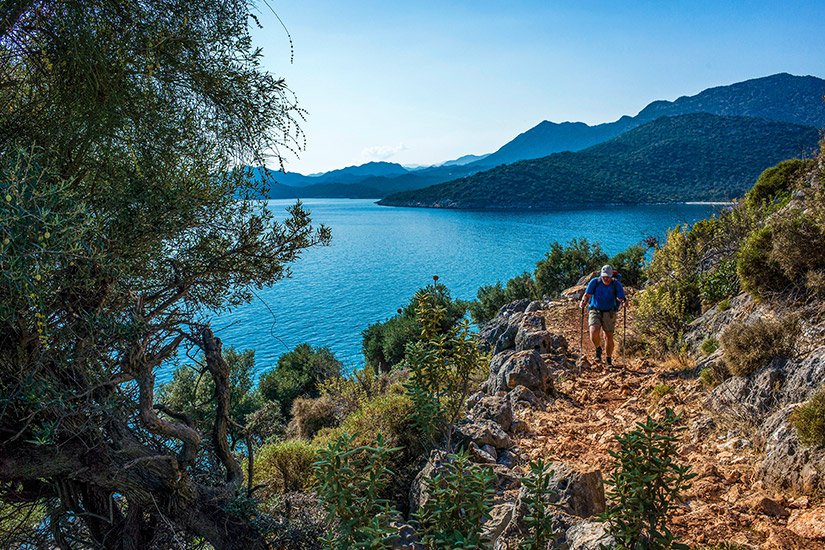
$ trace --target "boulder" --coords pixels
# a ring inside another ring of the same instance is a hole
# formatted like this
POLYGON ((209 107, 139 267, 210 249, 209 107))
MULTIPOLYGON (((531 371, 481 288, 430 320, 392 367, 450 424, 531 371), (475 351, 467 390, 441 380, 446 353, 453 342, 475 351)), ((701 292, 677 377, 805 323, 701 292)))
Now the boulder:
POLYGON ((491 445, 485 445, 483 450, 477 444, 471 443, 468 448, 470 460, 478 464, 496 464, 496 451, 491 445), (492 454, 486 449, 492 449, 492 454))
POLYGON ((419 540, 415 530, 409 523, 395 523, 390 525, 397 530, 397 537, 391 547, 392 550, 426 550, 426 548, 419 540))
POLYGON ((528 299, 523 299, 512 302, 502 307, 494 318, 484 324, 480 330, 478 335, 481 347, 485 351, 492 351, 495 353, 513 347, 516 334, 518 330, 518 324, 524 311, 532 302, 528 299))
POLYGON ((531 390, 522 385, 519 385, 506 394, 506 396, 514 410, 518 404, 527 404, 534 408, 538 408, 543 406, 541 399, 536 396, 531 390))
POLYGON ((541 311, 544 307, 541 301, 532 301, 527 307, 524 311, 524 313, 533 313, 541 311))
POLYGON ((808 510, 797 510, 793 512, 788 522, 788 529, 792 531, 798 535, 807 539, 821 540, 825 540, 825 511, 822 507, 808 510))
POLYGON ((416 476, 411 485, 409 497, 410 505, 410 512, 415 512, 418 508, 426 503, 429 498, 429 493, 425 480, 433 479, 438 474, 447 470, 444 464, 446 457, 446 453, 441 450, 433 450, 428 458, 427 462, 422 469, 416 476))
POLYGON ((477 400, 470 410, 470 414, 474 419, 489 420, 498 424, 505 432, 510 430, 513 419, 512 407, 510 402, 506 397, 492 396, 484 396, 477 400))
POLYGON ((592 521, 586 521, 576 524, 569 528, 566 533, 566 541, 568 545, 568 550, 599 550, 602 548, 612 548, 615 544, 615 539, 608 533, 606 522, 592 521))
POLYGON ((515 338, 514 345, 516 351, 536 350, 540 353, 544 354, 556 351, 566 351, 567 347, 566 339, 561 335, 556 335, 546 330, 545 318, 541 315, 535 315, 525 314, 522 318, 515 338))
POLYGON ((502 430, 501 426, 491 420, 477 419, 466 419, 457 425, 453 436, 456 446, 461 448, 470 447, 470 443, 475 443, 479 447, 489 445, 497 449, 508 449, 512 447, 513 443, 510 437, 502 430))
POLYGON ((602 476, 600 470, 584 471, 578 470, 565 463, 555 462, 550 464, 549 469, 553 471, 548 487, 556 495, 552 501, 559 505, 566 513, 580 517, 587 518, 605 511, 605 497, 602 476))
POLYGON ((505 503, 494 506, 491 511, 488 518, 482 525, 482 536, 494 544, 512 519, 513 503, 505 503))
POLYGON ((756 469, 755 478, 763 482, 766 487, 782 491, 789 491, 803 495, 812 496, 825 490, 825 479, 819 472, 825 472, 825 448, 804 446, 799 440, 795 429, 788 421, 788 415, 799 405, 788 405, 770 416, 764 423, 757 434, 757 442, 764 445, 763 459, 756 469))
POLYGON ((490 363, 490 373, 484 384, 484 389, 489 393, 493 394, 499 391, 508 391, 522 385, 531 390, 545 392, 548 386, 549 370, 540 353, 536 349, 517 352, 507 351, 494 356, 490 363))

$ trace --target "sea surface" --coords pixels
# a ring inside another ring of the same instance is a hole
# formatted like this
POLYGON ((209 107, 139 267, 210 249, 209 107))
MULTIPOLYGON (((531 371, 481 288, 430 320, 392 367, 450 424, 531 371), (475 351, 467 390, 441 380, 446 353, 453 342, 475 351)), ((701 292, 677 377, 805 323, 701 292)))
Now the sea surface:
MULTIPOLYGON (((549 210, 483 211, 382 207, 369 200, 333 199, 307 199, 303 204, 311 211, 313 223, 328 225, 332 230, 332 245, 307 250, 292 267, 293 276, 257 293, 256 301, 213 319, 213 327, 226 346, 255 350, 258 373, 272 368, 280 356, 302 342, 329 347, 349 371, 362 365, 360 332, 370 324, 387 319, 408 302, 417 289, 430 283, 434 274, 450 289, 453 298, 474 299, 479 286, 507 280, 526 271, 533 271, 538 260, 542 259, 553 241, 565 243, 577 237, 599 242, 609 256, 651 235, 663 237, 667 229, 711 216, 720 206, 697 204, 583 207, 549 210)), ((277 214, 295 202, 291 200, 271 200, 269 205, 277 214)), ((169 371, 159 373, 159 380, 168 379, 169 371)))

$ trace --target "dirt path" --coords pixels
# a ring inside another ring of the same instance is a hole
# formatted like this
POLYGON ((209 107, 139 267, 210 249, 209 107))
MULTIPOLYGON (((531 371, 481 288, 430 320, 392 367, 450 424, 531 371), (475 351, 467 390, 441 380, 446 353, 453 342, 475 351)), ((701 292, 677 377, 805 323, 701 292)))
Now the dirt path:
MULTIPOLYGON (((614 463, 607 451, 618 448, 614 437, 631 429, 649 415, 660 414, 667 406, 682 415, 682 425, 694 427, 685 432, 678 448, 683 463, 689 464, 697 475, 690 490, 684 495, 685 503, 674 515, 672 529, 682 541, 695 547, 722 550, 756 549, 801 550, 825 548, 825 542, 799 536, 787 527, 800 531, 800 516, 821 514, 825 526, 825 509, 813 508, 807 498, 796 499, 766 491, 752 479, 757 456, 746 441, 722 431, 706 433, 696 427, 702 416, 701 402, 707 392, 685 366, 674 362, 661 364, 637 358, 628 358, 627 365, 618 365, 609 370, 603 365, 593 365, 593 347, 585 333, 584 343, 585 357, 580 376, 574 369, 556 381, 557 397, 543 410, 520 409, 515 415, 531 428, 517 442, 526 458, 532 460, 540 457, 575 464, 583 468, 598 469, 606 476, 614 463)), ((552 308, 546 318, 548 330, 565 335, 569 344, 569 354, 574 363, 578 356, 581 313, 575 302, 552 308)), ((622 363, 618 345, 613 360, 622 363)), ((628 316, 628 324, 632 324, 632 309, 628 316)))

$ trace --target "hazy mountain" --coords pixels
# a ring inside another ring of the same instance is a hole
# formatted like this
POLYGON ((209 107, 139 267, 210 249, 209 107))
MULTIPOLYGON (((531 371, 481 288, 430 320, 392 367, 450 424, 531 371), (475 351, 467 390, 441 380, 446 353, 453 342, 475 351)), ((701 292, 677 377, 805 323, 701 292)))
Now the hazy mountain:
POLYGON ((545 156, 560 151, 577 151, 613 138, 635 127, 660 117, 702 112, 728 116, 751 116, 821 128, 825 125, 825 80, 811 76, 797 76, 784 73, 707 89, 693 96, 684 96, 672 101, 653 101, 634 117, 625 116, 614 122, 592 126, 579 122, 556 123, 545 121, 518 136, 484 159, 483 164, 494 166, 545 156))
POLYGON ((753 117, 719 116, 703 113, 670 117, 661 117, 613 139, 578 152, 565 152, 497 167, 474 175, 423 189, 394 194, 378 203, 386 205, 464 208, 497 208, 548 207, 566 204, 597 203, 634 203, 725 200, 740 196, 751 187, 761 171, 785 159, 810 154, 817 148, 820 133, 816 128, 753 117))

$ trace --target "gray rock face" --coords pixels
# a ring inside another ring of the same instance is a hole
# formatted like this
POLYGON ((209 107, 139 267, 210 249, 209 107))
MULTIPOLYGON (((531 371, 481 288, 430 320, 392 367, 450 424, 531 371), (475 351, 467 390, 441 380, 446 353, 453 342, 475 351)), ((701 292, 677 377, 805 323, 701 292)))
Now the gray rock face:
POLYGON ((781 407, 809 400, 825 383, 825 346, 821 346, 803 359, 776 358, 763 368, 747 377, 733 377, 716 387, 706 399, 705 406, 712 411, 719 414, 727 414, 732 413, 752 420, 758 424, 764 420, 765 416, 781 407))
POLYGON ((577 470, 564 463, 556 462, 550 464, 550 469, 554 472, 549 483, 549 489, 555 493, 554 503, 558 504, 566 513, 580 517, 585 518, 604 512, 605 508, 605 500, 604 489, 601 472, 597 470, 585 472, 577 470))
POLYGON ((536 396, 533 392, 524 386, 519 385, 506 394, 512 408, 515 409, 519 404, 522 405, 526 404, 530 406, 538 408, 542 405, 541 399, 536 396))
POLYGON ((596 522, 586 521, 577 524, 569 528, 566 533, 566 540, 570 550, 599 550, 603 546, 606 548, 613 548, 616 542, 607 530, 607 524, 603 522, 596 522))
POLYGON ((508 449, 512 447, 513 443, 511 439, 502 429, 498 424, 490 420, 479 419, 475 420, 468 419, 458 424, 454 433, 454 438, 455 442, 458 447, 469 447, 471 443, 475 443, 479 447, 489 445, 497 449, 508 449))
POLYGON ((495 353, 514 347, 515 338, 521 318, 525 310, 532 302, 528 299, 524 299, 515 301, 502 307, 494 318, 486 323, 479 332, 479 339, 483 350, 495 353))
POLYGON ((566 351, 567 347, 566 339, 561 335, 556 335, 546 330, 545 318, 541 315, 532 315, 526 314, 521 318, 521 323, 517 332, 514 343, 516 351, 535 350, 543 354, 558 351, 566 351))
POLYGON ((504 397, 494 396, 484 396, 477 400, 470 411, 471 416, 475 419, 488 420, 495 422, 505 431, 509 431, 513 420, 513 416, 512 407, 510 401, 504 397))
POLYGON ((482 534, 487 540, 496 541, 510 522, 512 517, 513 507, 513 503, 505 503, 493 507, 490 513, 490 517, 482 526, 482 534))
POLYGON ((489 393, 493 394, 499 391, 508 391, 520 385, 535 391, 546 391, 548 384, 549 370, 539 352, 534 350, 517 352, 509 351, 496 355, 490 362, 490 372, 487 380, 484 384, 484 389, 489 393))
POLYGON ((544 308, 541 301, 532 301, 524 311, 526 313, 532 313, 540 311, 544 308))
POLYGON ((788 422, 788 415, 799 405, 788 405, 770 416, 765 422, 759 432, 758 437, 764 444, 764 456, 756 471, 756 479, 761 480, 766 486, 779 490, 788 490, 805 495, 813 495, 822 492, 825 488, 825 450, 821 447, 809 447, 802 444, 798 439, 795 428, 788 422))

